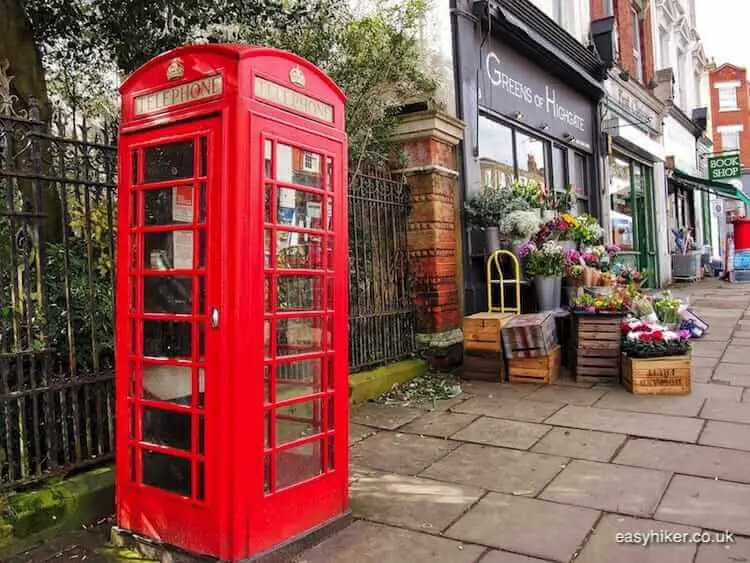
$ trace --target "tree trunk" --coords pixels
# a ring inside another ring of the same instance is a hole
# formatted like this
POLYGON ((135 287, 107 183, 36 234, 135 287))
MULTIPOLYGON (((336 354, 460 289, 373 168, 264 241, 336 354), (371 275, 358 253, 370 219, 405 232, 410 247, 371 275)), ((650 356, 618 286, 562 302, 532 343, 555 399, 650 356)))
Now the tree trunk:
POLYGON ((15 94, 20 98, 22 106, 26 106, 30 97, 35 97, 39 105, 40 118, 46 122, 50 116, 50 106, 48 98, 40 52, 35 42, 31 25, 26 18, 22 0, 0 0, 0 14, 4 14, 0 21, 0 61, 7 59, 10 63, 9 73, 15 77, 12 86, 15 94))

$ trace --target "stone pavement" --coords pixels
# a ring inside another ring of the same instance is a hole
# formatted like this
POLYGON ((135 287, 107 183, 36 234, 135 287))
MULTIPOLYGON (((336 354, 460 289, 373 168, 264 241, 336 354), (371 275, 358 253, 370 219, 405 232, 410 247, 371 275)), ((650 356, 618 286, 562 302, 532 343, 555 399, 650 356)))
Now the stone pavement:
POLYGON ((530 563, 544 561, 594 563, 735 563, 750 560, 750 286, 730 286, 714 281, 681 287, 676 293, 689 298, 691 308, 712 325, 709 333, 694 345, 693 392, 687 397, 636 397, 619 387, 575 383, 565 380, 549 387, 466 382, 460 396, 428 409, 369 404, 351 412, 351 507, 356 520, 351 526, 301 555, 299 563, 530 563), (676 532, 688 538, 699 532, 711 539, 728 530, 737 534, 734 543, 652 543, 647 547, 616 542, 618 533, 633 533, 676 532))

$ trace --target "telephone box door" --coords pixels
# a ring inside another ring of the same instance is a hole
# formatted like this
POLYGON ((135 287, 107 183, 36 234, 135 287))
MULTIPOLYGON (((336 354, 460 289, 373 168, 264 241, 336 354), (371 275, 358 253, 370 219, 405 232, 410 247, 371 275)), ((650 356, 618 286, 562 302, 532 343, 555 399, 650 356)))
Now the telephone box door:
POLYGON ((347 376, 348 370, 346 225, 343 144, 279 122, 253 117, 252 136, 253 157, 264 165, 252 167, 250 189, 263 204, 264 292, 263 338, 264 342, 263 450, 264 468, 262 497, 258 489, 259 502, 251 507, 250 537, 255 549, 275 544, 342 513, 346 506, 347 376))
POLYGON ((117 364, 118 374, 118 412, 127 414, 127 424, 118 422, 118 478, 119 482, 118 517, 121 526, 198 552, 215 553, 219 536, 216 526, 216 469, 212 464, 214 443, 206 437, 212 432, 218 334, 210 328, 210 310, 217 302, 218 211, 220 119, 208 119, 123 137, 121 153, 122 185, 119 224, 119 240, 118 331, 128 336, 118 340, 120 358, 129 359, 117 364))

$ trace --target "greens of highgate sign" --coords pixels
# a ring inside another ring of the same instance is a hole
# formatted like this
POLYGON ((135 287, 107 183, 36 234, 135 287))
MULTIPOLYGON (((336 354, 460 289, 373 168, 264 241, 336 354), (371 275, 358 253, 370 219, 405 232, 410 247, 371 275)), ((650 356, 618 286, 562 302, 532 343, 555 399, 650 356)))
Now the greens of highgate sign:
POLYGON ((741 163, 739 153, 729 154, 711 156, 708 157, 709 180, 719 180, 737 178, 741 176, 741 163))

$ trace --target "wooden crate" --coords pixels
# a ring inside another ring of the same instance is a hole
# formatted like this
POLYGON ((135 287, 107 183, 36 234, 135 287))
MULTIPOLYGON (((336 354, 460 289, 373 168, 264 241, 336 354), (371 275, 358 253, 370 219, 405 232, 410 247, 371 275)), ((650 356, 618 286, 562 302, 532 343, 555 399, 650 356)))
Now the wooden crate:
POLYGON ((558 344, 550 353, 544 356, 525 358, 514 358, 508 360, 508 371, 510 383, 524 383, 551 384, 558 378, 561 368, 561 348, 558 344))
POLYGON ((623 384, 627 390, 634 394, 669 395, 686 395, 691 393, 691 377, 692 371, 690 355, 663 357, 659 358, 631 358, 623 355, 623 384))
POLYGON ((461 378, 467 380, 475 380, 501 382, 503 381, 505 370, 503 356, 501 352, 465 352, 463 359, 463 365, 459 368, 458 373, 461 378))
POLYGON ((477 351, 502 352, 502 344, 501 333, 503 326, 509 322, 514 316, 512 313, 500 313, 484 312, 464 317, 463 321, 464 343, 464 351, 477 351))
POLYGON ((619 383, 621 369, 621 336, 620 325, 623 318, 619 315, 576 315, 574 336, 575 356, 575 379, 580 382, 619 383))
POLYGON ((555 322, 555 317, 549 313, 538 313, 536 314, 524 314, 515 316, 502 328, 502 340, 505 357, 509 359, 539 357, 549 355, 558 344, 555 322))

